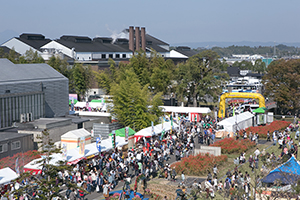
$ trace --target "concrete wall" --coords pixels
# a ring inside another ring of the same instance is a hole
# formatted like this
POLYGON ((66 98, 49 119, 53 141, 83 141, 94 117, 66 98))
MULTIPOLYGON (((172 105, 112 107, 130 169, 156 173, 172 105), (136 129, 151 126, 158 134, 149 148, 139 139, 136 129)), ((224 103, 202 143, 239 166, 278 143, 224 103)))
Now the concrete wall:
POLYGON ((201 153, 204 154, 208 153, 213 155, 216 156, 220 156, 221 154, 221 147, 216 147, 204 146, 200 146, 200 149, 195 149, 194 151, 194 155, 197 155, 201 153))

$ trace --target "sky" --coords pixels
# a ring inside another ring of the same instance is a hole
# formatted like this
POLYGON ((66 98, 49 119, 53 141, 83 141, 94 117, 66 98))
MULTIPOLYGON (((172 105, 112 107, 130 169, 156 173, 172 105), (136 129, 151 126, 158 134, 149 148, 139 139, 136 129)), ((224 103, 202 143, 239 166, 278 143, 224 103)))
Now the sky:
POLYGON ((0 19, 0 35, 11 38, 22 33, 40 33, 51 39, 56 39, 63 35, 79 35, 92 37, 101 36, 110 36, 121 31, 130 26, 141 26, 146 27, 146 32, 170 44, 213 41, 222 42, 237 42, 244 41, 263 42, 276 41, 277 43, 284 42, 292 43, 295 42, 300 42, 299 36, 300 30, 299 22, 300 16, 300 0, 294 0, 186 0, 84 0, 53 0, 49 1, 33 0, 20 1, 12 0, 0 0, 1 4, 0 19))

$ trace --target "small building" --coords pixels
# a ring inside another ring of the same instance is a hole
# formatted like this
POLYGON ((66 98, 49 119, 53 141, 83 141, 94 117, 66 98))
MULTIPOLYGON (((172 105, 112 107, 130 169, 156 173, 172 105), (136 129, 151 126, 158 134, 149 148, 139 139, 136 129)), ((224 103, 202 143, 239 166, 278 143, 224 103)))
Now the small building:
POLYGON ((5 157, 12 156, 17 153, 24 152, 31 150, 34 150, 34 146, 33 135, 31 134, 23 134, 15 132, 0 132, 0 159, 4 158, 5 157))
POLYGON ((81 129, 73 130, 68 132, 61 136, 61 144, 62 148, 65 144, 67 149, 67 150, 72 149, 79 147, 80 142, 81 138, 84 138, 85 144, 86 145, 91 143, 91 133, 86 130, 83 128, 81 129))

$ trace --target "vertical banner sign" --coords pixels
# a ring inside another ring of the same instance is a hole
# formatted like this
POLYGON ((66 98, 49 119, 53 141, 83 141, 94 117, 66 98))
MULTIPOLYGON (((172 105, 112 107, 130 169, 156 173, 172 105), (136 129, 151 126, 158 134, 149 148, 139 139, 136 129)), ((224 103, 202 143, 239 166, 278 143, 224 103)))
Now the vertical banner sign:
POLYGON ((85 137, 81 137, 80 140, 79 153, 80 155, 84 155, 85 149, 85 137))
POLYGON ((153 121, 151 121, 152 131, 152 135, 156 134, 154 132, 154 126, 153 121))
POLYGON ((173 123, 173 116, 171 119, 171 127, 170 132, 172 135, 173 123))
POLYGON ((18 176, 19 174, 20 176, 19 167, 19 158, 17 158, 15 162, 15 170, 18 176))
POLYGON ((116 137, 115 129, 113 132, 112 130, 112 147, 115 148, 116 147, 115 143, 116 137))
POLYGON ((165 118, 161 117, 162 123, 162 131, 164 128, 164 119, 165 118))
POLYGON ((101 152, 101 136, 100 136, 96 138, 96 146, 99 153, 101 152))
POLYGON ((125 142, 128 142, 129 132, 129 127, 125 127, 125 142))
POLYGON ((65 144, 63 144, 62 149, 62 156, 63 160, 66 160, 67 156, 67 145, 65 144))

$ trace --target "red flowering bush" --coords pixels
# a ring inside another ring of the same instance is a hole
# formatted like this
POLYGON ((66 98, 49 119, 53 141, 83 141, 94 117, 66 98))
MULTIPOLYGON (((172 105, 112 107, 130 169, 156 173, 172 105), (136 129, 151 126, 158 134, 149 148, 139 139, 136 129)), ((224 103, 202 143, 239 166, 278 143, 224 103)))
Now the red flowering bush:
POLYGON ((250 139, 245 139, 237 140, 233 138, 226 138, 219 141, 218 141, 211 145, 209 146, 221 147, 221 152, 225 154, 236 153, 240 153, 244 151, 246 151, 251 148, 255 146, 255 143, 249 140, 250 139))
POLYGON ((283 130, 289 126, 290 122, 284 121, 273 121, 271 124, 263 126, 251 127, 247 128, 246 131, 248 133, 252 132, 253 133, 258 133, 259 137, 261 138, 265 138, 267 137, 267 133, 269 130, 270 135, 276 130, 283 130))
POLYGON ((21 172, 23 166, 30 162, 31 161, 37 158, 40 158, 40 152, 39 152, 35 150, 31 150, 33 151, 28 151, 24 153, 18 153, 11 157, 6 157, 1 159, 0 162, 0 169, 7 167, 9 167, 13 170, 15 170, 15 163, 17 158, 19 158, 19 162, 20 172, 21 172))
POLYGON ((212 170, 212 169, 215 164, 220 165, 228 160, 226 155, 216 156, 215 156, 208 154, 199 154, 196 156, 191 156, 183 158, 182 160, 171 165, 171 167, 175 167, 177 174, 181 174, 184 170, 184 174, 189 175, 196 175, 194 176, 206 175, 207 171, 208 170, 212 170))

